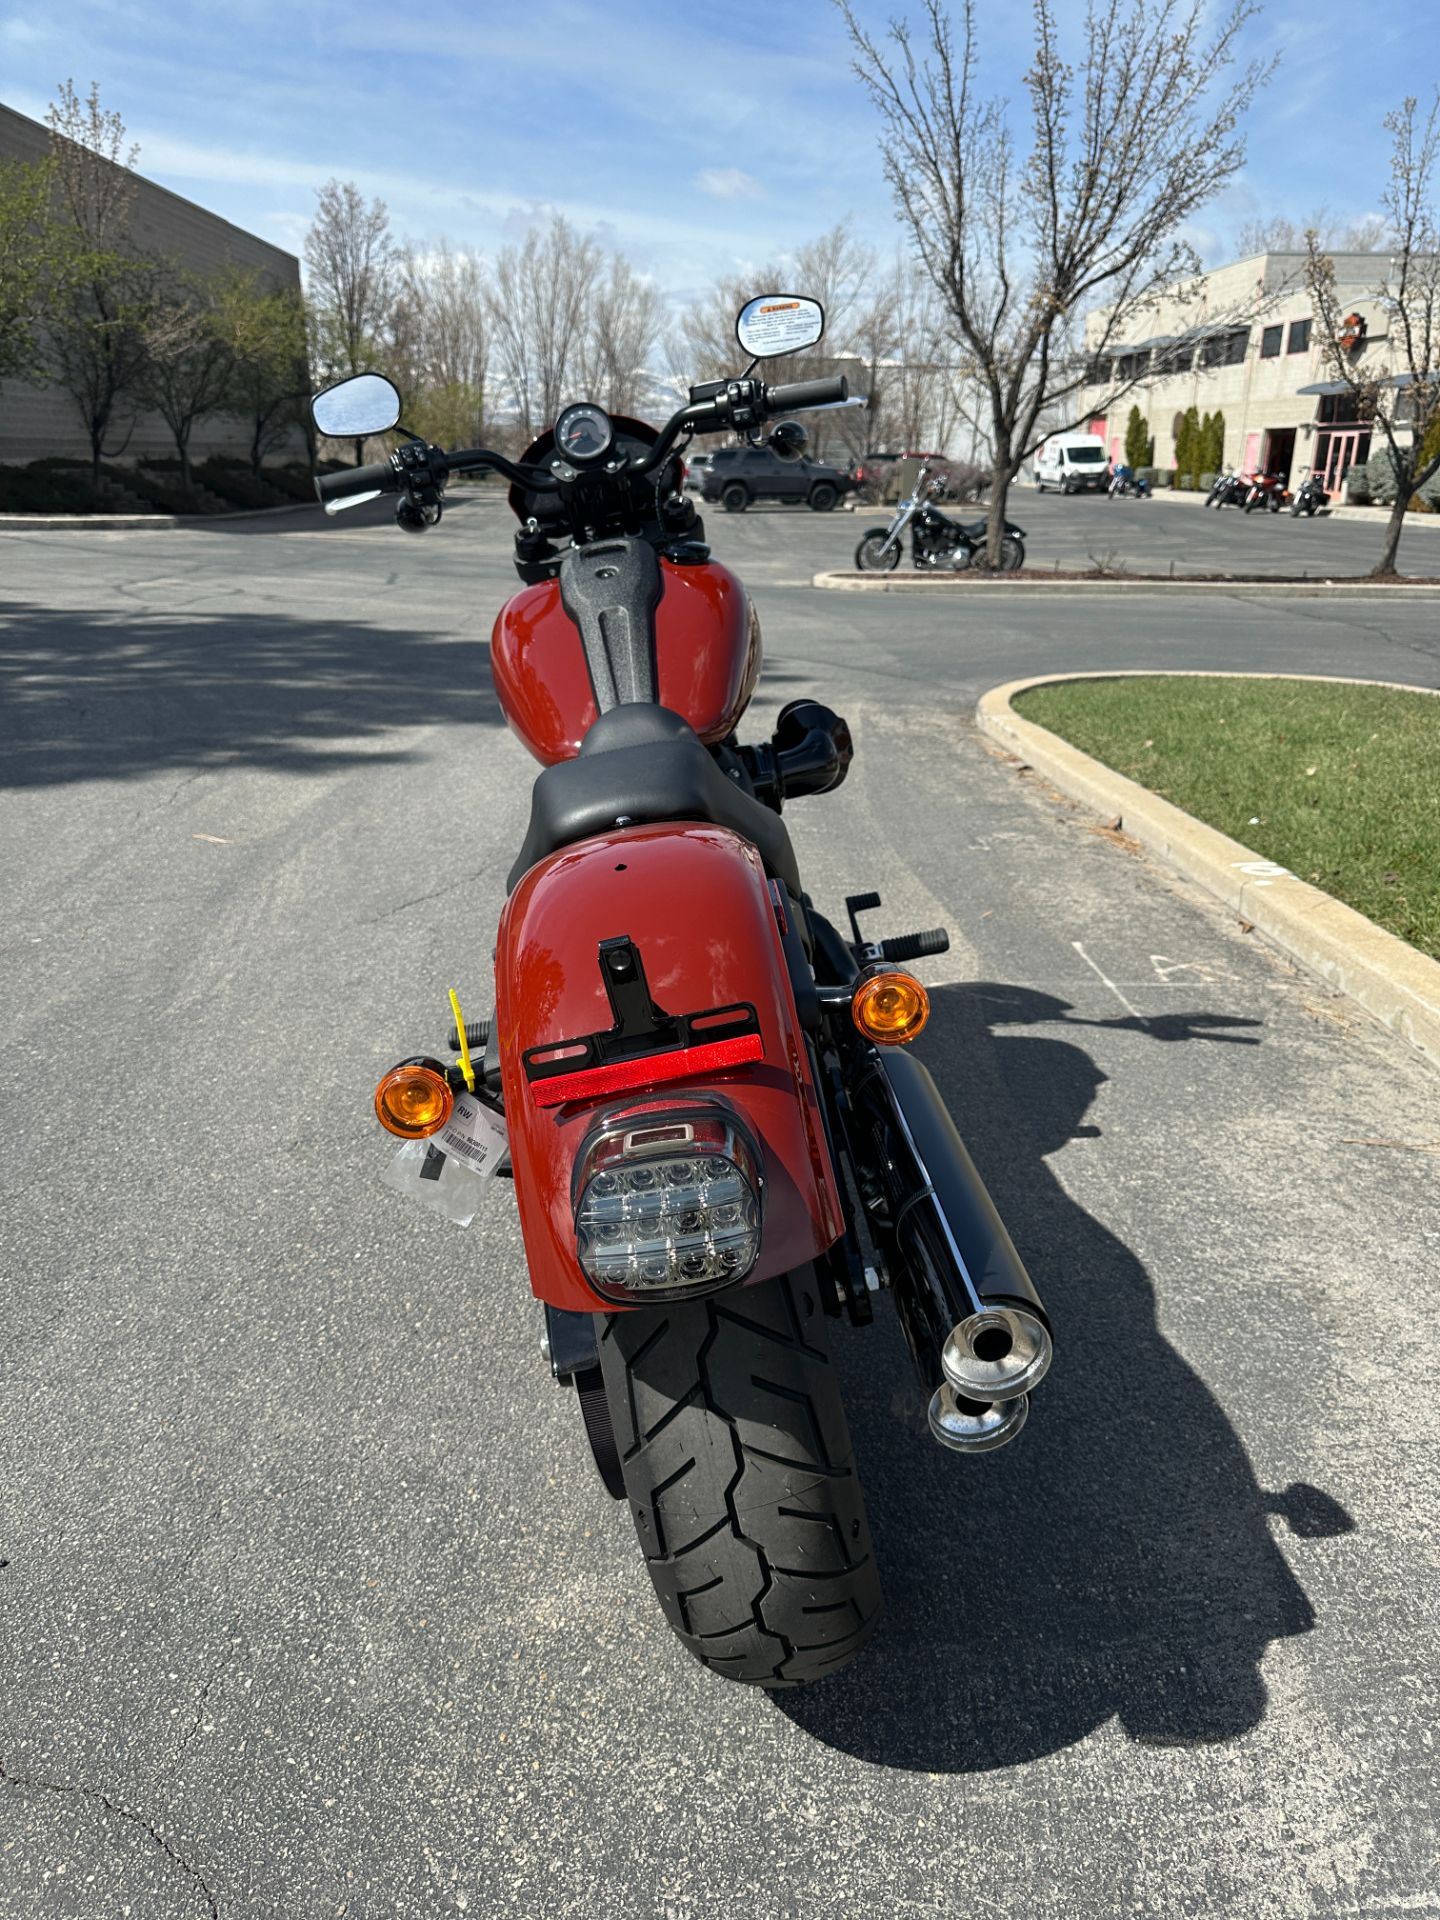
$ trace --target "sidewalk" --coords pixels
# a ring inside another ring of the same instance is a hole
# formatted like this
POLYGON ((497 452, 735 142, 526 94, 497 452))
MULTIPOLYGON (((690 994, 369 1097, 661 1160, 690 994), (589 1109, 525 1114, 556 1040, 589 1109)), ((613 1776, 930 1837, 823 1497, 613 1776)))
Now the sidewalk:
MULTIPOLYGON (((1365 507, 1354 505, 1340 505, 1321 508, 1315 517, 1366 522, 1383 525, 1389 521, 1390 509, 1385 507, 1365 507)), ((1152 493, 1153 499, 1175 504, 1187 504, 1204 507, 1207 495, 1198 491, 1157 488, 1152 493)), ((1413 527, 1424 526, 1440 530, 1440 513, 1430 514, 1407 513, 1404 530, 1407 534, 1413 527)))

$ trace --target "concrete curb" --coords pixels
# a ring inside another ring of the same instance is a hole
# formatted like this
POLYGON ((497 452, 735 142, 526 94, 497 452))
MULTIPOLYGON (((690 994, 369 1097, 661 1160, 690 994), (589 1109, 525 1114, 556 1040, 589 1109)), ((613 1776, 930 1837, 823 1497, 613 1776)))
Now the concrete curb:
MULTIPOLYGON (((1440 964, 1328 895, 1089 756, 1013 711, 1011 699, 1027 689, 1084 680, 1153 677, 1128 671, 1048 674, 1007 683, 984 694, 977 705, 977 723, 987 736, 1022 759, 1064 793, 1107 818, 1120 817, 1125 832, 1269 936, 1281 948, 1440 1065, 1440 964)), ((1333 684, 1390 686, 1395 683, 1304 675, 1224 674, 1203 677, 1312 679, 1333 684)), ((1440 696, 1435 689, 1402 687, 1404 691, 1440 696)), ((1165 677, 1202 677, 1167 670, 1165 677)))
POLYGON ((811 584, 814 588, 842 591, 954 594, 976 593, 1019 594, 1143 595, 1204 594, 1228 597, 1297 597, 1366 596, 1378 599, 1421 599, 1440 594, 1440 585, 1412 584, 1381 586, 1370 580, 1250 581, 1217 581, 1176 576, 1172 579, 1114 577, 1097 581, 1010 575, 998 580, 968 573, 956 575, 898 572, 880 575, 839 569, 814 574, 811 584))
POLYGON ((269 509, 241 510, 220 514, 169 515, 161 513, 149 514, 48 515, 0 514, 0 533, 68 530, 109 531, 168 530, 241 520, 249 521, 297 513, 318 511, 318 502, 299 502, 269 509))

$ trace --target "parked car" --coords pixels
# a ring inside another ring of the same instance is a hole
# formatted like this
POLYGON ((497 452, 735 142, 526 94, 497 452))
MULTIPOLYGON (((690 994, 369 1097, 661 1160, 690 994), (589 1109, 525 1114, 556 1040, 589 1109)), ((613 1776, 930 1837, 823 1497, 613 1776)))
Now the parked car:
POLYGON ((712 457, 710 452, 689 453, 686 459, 684 485, 685 489, 697 492, 701 490, 702 483, 712 457))
POLYGON ((1107 492, 1111 476, 1104 442, 1093 434, 1063 433, 1049 437, 1036 451, 1033 466, 1036 489, 1042 494, 1048 486, 1069 494, 1081 491, 1107 492))
POLYGON ((787 461, 766 447, 737 446, 715 450, 701 479, 700 492, 705 502, 719 501, 728 512, 742 512, 758 499, 774 499, 790 504, 807 504, 815 511, 830 511, 844 495, 854 492, 859 484, 854 476, 828 464, 806 457, 787 461))

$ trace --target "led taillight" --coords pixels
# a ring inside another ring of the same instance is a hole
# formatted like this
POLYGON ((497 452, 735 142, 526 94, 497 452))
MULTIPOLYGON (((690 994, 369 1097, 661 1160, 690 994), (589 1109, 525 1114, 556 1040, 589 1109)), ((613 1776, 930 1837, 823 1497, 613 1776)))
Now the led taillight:
POLYGON ((763 1184, 757 1148, 732 1113, 717 1106, 634 1113, 608 1118, 586 1141, 576 1173, 576 1237, 581 1267, 599 1293, 617 1298, 681 1296, 738 1282, 752 1270, 760 1252, 763 1184))

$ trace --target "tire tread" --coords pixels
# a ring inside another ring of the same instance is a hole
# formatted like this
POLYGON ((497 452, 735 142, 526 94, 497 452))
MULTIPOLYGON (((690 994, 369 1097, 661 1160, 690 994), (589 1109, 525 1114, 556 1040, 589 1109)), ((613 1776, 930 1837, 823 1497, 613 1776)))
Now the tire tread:
POLYGON ((838 1385, 827 1354, 813 1273, 806 1268, 731 1296, 612 1315, 601 1332, 601 1362, 632 1515, 658 1599, 673 1630, 701 1663, 726 1677, 772 1689, 794 1687, 836 1670, 864 1646, 879 1619, 883 1602, 838 1385))

